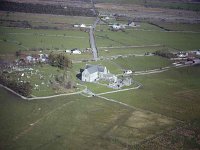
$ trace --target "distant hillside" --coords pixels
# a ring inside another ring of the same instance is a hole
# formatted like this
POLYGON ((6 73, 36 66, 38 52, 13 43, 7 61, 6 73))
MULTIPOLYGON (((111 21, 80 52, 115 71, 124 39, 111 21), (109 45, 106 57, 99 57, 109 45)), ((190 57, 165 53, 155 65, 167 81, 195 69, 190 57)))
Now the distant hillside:
POLYGON ((107 3, 124 4, 134 4, 141 5, 147 7, 157 8, 161 8, 178 9, 185 10, 200 11, 200 0, 94 0, 96 4, 97 3, 107 3))
POLYGON ((51 14, 62 15, 80 16, 95 16, 94 10, 90 8, 93 6, 87 7, 81 7, 79 4, 78 6, 74 5, 66 5, 69 3, 67 3, 64 5, 58 4, 54 3, 56 4, 49 3, 51 4, 45 3, 46 4, 38 3, 32 3, 35 1, 33 1, 30 3, 26 2, 25 4, 25 0, 20 1, 20 3, 16 2, 12 2, 11 0, 9 1, 0 1, 0 10, 7 11, 31 13, 51 14))

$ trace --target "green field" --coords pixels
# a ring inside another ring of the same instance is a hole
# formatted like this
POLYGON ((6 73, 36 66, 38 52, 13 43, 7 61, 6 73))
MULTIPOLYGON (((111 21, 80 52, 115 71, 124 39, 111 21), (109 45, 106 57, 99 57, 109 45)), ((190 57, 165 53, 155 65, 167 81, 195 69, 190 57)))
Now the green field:
POLYGON ((200 24, 197 24, 193 23, 195 24, 183 23, 184 24, 178 23, 172 23, 162 22, 158 22, 156 23, 155 21, 155 24, 167 30, 174 31, 187 31, 196 32, 200 32, 200 24))
POLYGON ((143 84, 143 88, 135 91, 128 91, 123 93, 108 94, 106 97, 118 100, 137 107, 166 115, 175 118, 183 120, 190 121, 194 119, 199 119, 200 116, 199 111, 199 102, 200 104, 199 97, 199 92, 198 92, 200 88, 199 83, 199 78, 200 70, 199 65, 195 67, 190 67, 177 69, 173 69, 169 71, 158 74, 149 75, 141 76, 134 76, 135 80, 143 84))
POLYGON ((128 108, 96 98, 87 98, 80 96, 70 96, 57 98, 55 99, 31 101, 27 102, 15 97, 4 90, 0 89, 1 95, 0 101, 1 105, 0 114, 1 114, 0 119, 1 134, 0 138, 1 143, 0 145, 1 149, 48 149, 55 150, 68 148, 71 149, 89 149, 92 147, 96 149, 122 149, 126 145, 131 145, 138 142, 144 138, 161 131, 164 129, 172 127, 179 122, 167 117, 162 118, 158 115, 153 113, 149 113, 128 108), (143 118, 138 117, 137 124, 133 123, 133 119, 140 114, 143 118), (140 130, 149 131, 139 135, 140 130), (140 126, 144 123, 145 121, 146 126, 140 126), (132 129, 137 126, 140 128, 132 129), (151 118, 151 122, 148 118, 151 118))
POLYGON ((72 27, 73 24, 83 24, 81 23, 88 24, 93 24, 93 22, 95 19, 94 17, 90 17, 74 16, 55 15, 47 14, 40 14, 40 15, 32 13, 13 12, 0 11, 0 19, 3 20, 0 24, 4 26, 12 25, 12 23, 13 22, 9 23, 9 19, 11 21, 16 21, 18 22, 23 21, 21 22, 26 21, 33 27, 39 27, 44 26, 60 28, 67 28, 72 27), (8 21, 5 21, 6 20, 8 21))
MULTIPOLYGON (((192 122, 200 117, 199 110, 199 77, 200 71, 199 66, 193 67, 174 69, 163 73, 151 75, 139 76, 135 76, 134 79, 142 83, 144 88, 134 90, 104 95, 106 97, 126 103, 137 108, 131 108, 96 97, 87 98, 83 96, 79 95, 61 97, 43 100, 25 101, 0 88, 0 120, 1 134, 0 138, 1 144, 1 149, 53 149, 87 149, 91 148, 100 149, 122 149, 127 146, 133 149, 135 144, 141 147, 155 148, 155 145, 147 145, 152 143, 155 144, 160 139, 151 140, 146 143, 143 140, 154 135, 173 128, 176 126, 181 126, 184 124, 177 120, 182 120, 188 122, 192 122), (140 142, 144 142, 144 144, 139 144, 140 142)), ((178 142, 183 142, 183 139, 172 132, 169 132, 170 136, 170 142, 173 142, 173 138, 177 138, 178 142)), ((191 141, 185 137, 184 140, 184 146, 193 146, 197 149, 198 145, 192 145, 191 141)), ((161 141, 159 147, 164 148, 161 141)), ((178 130, 179 134, 183 133, 178 130)))
POLYGON ((121 57, 114 60, 115 63, 120 66, 120 68, 122 68, 126 70, 142 71, 145 70, 158 69, 162 67, 166 67, 171 65, 172 62, 168 59, 157 56, 144 56, 138 57, 130 56, 126 58, 123 58, 121 57))
MULTIPOLYGON (((137 149, 148 150, 161 149, 165 150, 172 149, 200 149, 200 98, 200 77, 200 66, 194 66, 179 68, 172 67, 168 71, 152 74, 140 75, 134 74, 128 77, 133 78, 133 83, 130 87, 125 86, 119 91, 109 88, 105 85, 107 81, 98 81, 104 85, 89 83, 80 81, 77 77, 81 69, 85 68, 86 64, 90 64, 106 66, 109 71, 122 79, 124 70, 143 71, 165 67, 172 66, 172 61, 163 57, 155 56, 143 56, 147 52, 152 53, 158 50, 178 51, 200 49, 200 43, 199 24, 154 23, 155 25, 144 22, 139 23, 141 27, 135 28, 128 28, 124 32, 120 31, 116 32, 109 30, 107 25, 101 24, 97 26, 95 33, 95 37, 100 59, 96 61, 90 61, 93 57, 91 52, 83 53, 80 55, 72 55, 65 53, 65 50, 75 48, 84 49, 90 47, 88 32, 72 29, 72 25, 81 23, 90 24, 94 22, 95 18, 90 17, 43 15, 20 13, 0 12, 1 20, 27 21, 34 27, 42 26, 55 27, 59 27, 60 30, 52 29, 31 29, 8 27, 2 27, 10 21, 4 21, 0 23, 0 62, 3 60, 16 60, 16 51, 20 50, 27 55, 43 53, 63 53, 73 60, 72 68, 65 70, 67 71, 41 63, 30 66, 24 71, 16 71, 12 72, 12 69, 7 69, 4 73, 11 71, 12 77, 19 81, 29 81, 33 87, 32 96, 48 96, 57 95, 57 97, 52 98, 41 99, 41 97, 36 100, 23 100, 0 86, 0 150, 63 150, 67 149, 74 150, 81 149, 107 150, 137 149), (92 96, 87 93, 83 93, 65 96, 58 96, 58 94, 64 93, 68 94, 86 89, 86 87, 97 95, 92 96), (61 84, 69 81, 72 82, 72 88, 67 88, 66 84, 61 84), (130 89, 139 85, 143 85, 137 89, 130 89), (36 83, 40 88, 34 88, 36 83), (109 94, 102 93, 114 91, 109 94), (67 78, 59 78, 62 75, 67 78), (114 56, 118 57, 113 60, 114 56), (57 76, 57 84, 55 81, 57 76)), ((199 4, 192 8, 193 4, 165 2, 161 3, 157 0, 145 3, 152 7, 157 7, 187 9, 199 10, 199 4)), ((144 5, 145 1, 133 0, 127 0, 126 3, 137 4, 144 5)), ((124 0, 115 0, 116 3, 124 2, 124 0)), ((108 0, 107 2, 115 2, 112 0, 108 0)))
MULTIPOLYGON (((74 48, 85 48, 89 47, 88 34, 80 31, 66 30, 45 30, 27 29, 7 28, 0 27, 0 31, 1 35, 0 36, 0 40, 4 40, 4 44, 6 43, 10 44, 10 42, 16 42, 16 46, 14 50, 19 50, 19 45, 23 46, 23 48, 20 48, 21 50, 34 48, 51 49, 51 50, 56 49, 60 49, 62 50, 74 48)), ((7 49, 5 49, 1 48, 1 53, 7 53, 7 49)))
POLYGON ((148 47, 143 47, 123 48, 124 47, 120 48, 121 47, 117 48, 102 48, 98 50, 100 51, 98 51, 100 58, 101 56, 104 57, 108 57, 120 55, 124 56, 129 55, 135 55, 133 54, 140 55, 145 55, 143 54, 150 52, 148 53, 152 53, 159 50, 164 50, 175 51, 175 50, 171 48, 167 48, 163 46, 151 46, 153 47, 146 46, 148 47))
POLYGON ((106 47, 125 46, 139 46, 152 45, 156 44, 165 45, 166 47, 170 47, 175 49, 184 50, 188 50, 197 49, 200 47, 199 42, 200 35, 199 33, 177 32, 170 32, 151 30, 153 31, 137 30, 131 29, 133 30, 128 30, 124 32, 119 31, 117 32, 106 30, 103 32, 96 32, 96 35, 97 47, 106 47))

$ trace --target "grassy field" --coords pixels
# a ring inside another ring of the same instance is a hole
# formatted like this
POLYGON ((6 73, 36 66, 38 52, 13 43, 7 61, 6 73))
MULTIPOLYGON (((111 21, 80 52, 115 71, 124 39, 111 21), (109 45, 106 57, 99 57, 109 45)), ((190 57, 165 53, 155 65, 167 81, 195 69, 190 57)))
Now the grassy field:
POLYGON ((190 24, 184 23, 186 24, 176 23, 172 23, 160 22, 156 22, 158 23, 154 23, 156 24, 163 28, 167 30, 176 31, 187 31, 200 32, 200 24, 190 24))
MULTIPOLYGON (((199 123, 200 117, 200 95, 199 91, 200 87, 200 66, 193 66, 182 68, 173 68, 168 71, 156 74, 133 76, 133 80, 142 84, 142 88, 132 90, 98 96, 88 97, 79 94, 75 95, 29 101, 23 100, 2 88, 0 88, 0 149, 5 150, 36 150, 91 149, 114 149, 118 150, 125 149, 188 149, 200 147, 199 139, 200 135, 199 123)), ((170 51, 199 49, 200 45, 199 41, 200 37, 200 33, 186 32, 166 32, 163 28, 171 30, 194 31, 199 31, 199 25, 190 24, 183 24, 179 27, 178 24, 159 24, 159 26, 146 23, 140 23, 141 27, 117 32, 110 31, 106 25, 98 25, 95 34, 100 56, 105 57, 109 57, 117 55, 142 54, 159 50, 172 50, 170 51), (137 48, 105 48, 117 46, 142 46, 137 48), (154 47, 149 46, 156 44, 161 45, 154 47)), ((57 75, 62 75, 64 71, 48 65, 39 66, 33 66, 33 71, 25 71, 24 78, 21 71, 14 75, 21 80, 30 81, 32 85, 38 84, 40 89, 34 89, 32 94, 36 96, 43 96, 80 91, 86 86, 95 94, 114 90, 94 83, 85 83, 80 81, 76 77, 80 70, 85 68, 86 64, 94 64, 106 66, 110 73, 117 74, 122 74, 124 69, 129 69, 136 71, 155 69, 163 67, 170 66, 172 62, 170 60, 156 56, 131 56, 127 57, 121 57, 111 60, 101 60, 88 62, 74 63, 72 69, 67 71, 68 80, 73 81, 78 88, 69 90, 63 88, 59 91, 53 90, 50 81, 57 75), (80 87, 76 83, 83 84, 80 87)), ((63 53, 65 49, 79 48, 82 49, 89 47, 89 37, 87 32, 76 30, 53 30, 25 29, 0 27, 0 59, 7 59, 13 56, 17 50, 25 50, 27 54, 38 53, 35 51, 28 51, 32 48, 42 48, 44 53, 48 53, 52 51, 56 53, 63 53)), ((33 26, 43 25, 64 27, 68 25, 79 23, 92 24, 95 18, 29 14, 0 12, 2 14, 1 19, 17 20, 21 21, 26 20, 33 26)), ((73 60, 92 59, 92 53, 85 53, 80 55, 68 55, 73 60)), ((144 1, 133 0, 126 3, 143 4, 144 1)), ((161 7, 170 8, 172 3, 164 2, 161 7)), ((172 7, 182 7, 179 9, 188 9, 183 5, 179 4, 172 7)), ((147 2, 152 4, 157 1, 147 2)), ((137 86, 134 84, 129 87, 137 86)), ((114 2, 123 2, 118 0, 114 2)))
POLYGON ((102 32, 96 32, 96 35, 97 47, 103 47, 122 46, 139 46, 157 44, 164 45, 168 47, 173 47, 171 48, 183 50, 197 49, 200 47, 198 39, 200 38, 200 33, 176 32, 154 31, 156 30, 149 31, 141 30, 137 30, 131 29, 133 30, 128 30, 124 32, 119 31, 117 32, 109 31, 109 30, 102 32))
POLYGON ((114 62, 115 63, 122 68, 126 70, 142 71, 145 70, 157 69, 163 67, 170 66, 172 62, 168 59, 157 56, 144 56, 138 57, 130 56, 126 58, 119 57, 121 58, 117 58, 114 62))
MULTIPOLYGON (((27 29, 7 28, 0 27, 0 32, 1 34, 0 39, 6 41, 7 42, 12 41, 10 42, 15 41, 16 43, 16 47, 15 51, 20 49, 19 48, 19 44, 25 48, 21 48, 22 50, 27 49, 35 48, 50 49, 60 49, 65 50, 63 49, 80 48, 85 48, 89 47, 88 34, 80 31, 66 30, 43 30, 27 29)), ((0 53, 7 53, 7 50, 2 48, 0 53)))
POLYGON ((159 50, 163 50, 176 51, 175 49, 166 47, 164 46, 154 45, 156 46, 149 47, 151 46, 139 47, 133 47, 127 48, 129 47, 125 48, 121 47, 117 48, 99 48, 98 50, 99 56, 106 57, 121 55, 123 56, 123 55, 125 56, 130 54, 131 55, 137 54, 138 55, 145 55, 143 54, 150 52, 148 53, 152 53, 159 50))
POLYGON ((1 126, 0 137, 1 141, 0 146, 1 149, 13 149, 17 150, 28 149, 49 149, 53 150, 64 149, 87 149, 91 148, 100 149, 121 149, 129 145, 129 146, 142 140, 147 137, 164 130, 164 129, 172 127, 179 122, 167 117, 162 117, 157 114, 131 109, 93 97, 91 98, 87 98, 80 96, 70 96, 47 100, 23 101, 2 89, 0 89, 1 95, 0 101, 1 105, 0 114, 0 128, 1 126), (140 130, 147 131, 140 134, 140 130), (145 123, 146 125, 140 126, 145 123))
MULTIPOLYGON (((73 24, 83 24, 81 23, 88 24, 92 24, 95 19, 94 17, 90 17, 74 16, 55 15, 47 14, 40 14, 40 15, 32 13, 13 12, 12 12, 0 11, 0 19, 3 20, 18 21, 26 21, 33 27, 46 26, 53 27, 57 27, 66 28, 70 26, 72 27, 73 24)), ((9 23, 5 21, 1 23, 3 24, 1 25, 8 25, 9 23)))
POLYGON ((109 94, 105 96, 137 107, 166 115, 175 118, 187 121, 190 121, 194 119, 199 119, 200 116, 199 111, 199 92, 198 92, 200 88, 199 83, 199 78, 200 70, 199 66, 195 66, 197 67, 192 67, 176 69, 173 69, 169 71, 158 74, 149 75, 141 76, 134 76, 135 80, 143 84, 143 88, 133 91, 129 91, 122 93, 109 94))

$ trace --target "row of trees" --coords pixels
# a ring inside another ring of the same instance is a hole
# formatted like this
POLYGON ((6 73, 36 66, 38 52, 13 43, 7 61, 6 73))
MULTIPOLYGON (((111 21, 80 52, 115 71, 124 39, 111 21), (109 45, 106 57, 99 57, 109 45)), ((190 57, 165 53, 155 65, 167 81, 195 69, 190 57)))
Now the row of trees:
POLYGON ((68 69, 72 67, 72 62, 68 56, 63 54, 58 54, 50 53, 49 56, 49 64, 56 67, 67 70, 68 69))
POLYGON ((28 82, 20 82, 10 76, 6 73, 1 73, 0 76, 0 83, 5 86, 20 94, 21 95, 22 95, 26 97, 30 96, 32 92, 32 87, 30 83, 28 82))

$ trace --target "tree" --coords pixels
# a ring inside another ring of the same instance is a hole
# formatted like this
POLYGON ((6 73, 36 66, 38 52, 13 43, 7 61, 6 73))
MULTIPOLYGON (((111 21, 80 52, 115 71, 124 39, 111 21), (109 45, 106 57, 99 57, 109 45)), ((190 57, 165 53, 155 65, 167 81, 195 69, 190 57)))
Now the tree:
POLYGON ((50 53, 49 58, 49 64, 56 67, 60 67, 59 68, 67 70, 67 69, 72 67, 72 63, 70 59, 67 55, 61 54, 56 54, 50 53))

